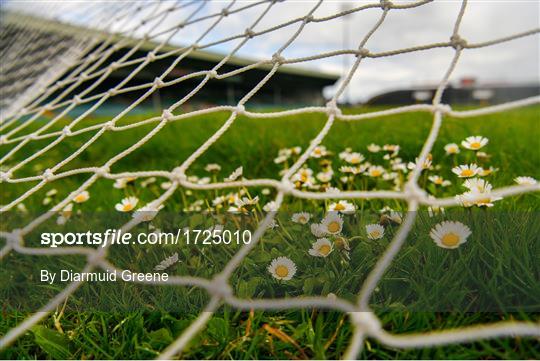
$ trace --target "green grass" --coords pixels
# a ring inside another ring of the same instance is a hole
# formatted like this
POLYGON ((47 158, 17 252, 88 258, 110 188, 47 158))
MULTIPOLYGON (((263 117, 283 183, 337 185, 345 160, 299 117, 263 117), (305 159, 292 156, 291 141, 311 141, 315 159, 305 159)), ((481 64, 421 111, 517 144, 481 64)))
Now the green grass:
MULTIPOLYGON (((537 320, 540 271, 535 261, 540 256, 538 234, 538 194, 527 194, 498 201, 493 209, 451 213, 434 219, 460 219, 475 231, 470 240, 456 251, 448 251, 434 246, 427 233, 435 221, 422 213, 404 248, 385 276, 371 302, 387 330, 397 333, 427 331, 509 319, 537 320)), ((6 358, 153 358, 189 325, 196 315, 190 304, 182 304, 182 312, 157 303, 161 299, 178 297, 199 307, 208 297, 201 291, 133 287, 126 298, 111 299, 120 303, 144 302, 145 297, 154 296, 153 311, 83 312, 67 311, 55 325, 52 316, 0 354, 6 358)), ((325 203, 287 198, 281 228, 268 232, 259 249, 248 257, 234 275, 232 284, 237 294, 247 297, 283 297, 303 294, 326 295, 329 291, 351 300, 397 227, 387 227, 388 235, 379 242, 368 242, 364 237, 351 243, 351 262, 345 261, 337 250, 325 260, 306 257, 306 251, 313 240, 307 228, 285 226, 286 218, 301 209, 320 213, 325 203), (290 283, 276 283, 265 270, 270 259, 284 254, 297 262, 299 273, 290 283)), ((352 330, 344 314, 311 309, 276 312, 243 312, 224 307, 212 319, 207 328, 192 341, 182 358, 340 358, 347 345, 352 330)), ((436 190, 422 176, 421 185, 436 196, 451 196, 464 190, 450 170, 453 164, 473 161, 472 152, 463 150, 455 161, 444 155, 443 145, 451 142, 458 143, 467 136, 480 134, 491 140, 485 150, 492 156, 483 163, 500 169, 487 179, 495 187, 511 185, 515 177, 525 175, 540 179, 539 106, 469 119, 446 119, 433 150, 433 159, 442 169, 429 172, 453 180, 453 186, 436 190)), ((208 163, 219 163, 223 168, 219 175, 220 180, 242 164, 245 178, 278 178, 282 166, 272 162, 280 148, 298 146, 304 148, 324 125, 324 115, 303 115, 271 120, 255 120, 241 117, 190 169, 189 175, 207 176, 203 168, 208 163)), ((336 153, 347 147, 367 155, 366 146, 371 143, 401 145, 400 156, 405 162, 414 161, 431 127, 431 116, 422 112, 356 122, 336 122, 323 144, 336 153)), ((173 170, 223 124, 229 114, 219 113, 176 122, 168 125, 146 144, 115 164, 111 171, 173 170)), ((460 345, 414 350, 390 349, 368 339, 361 358, 540 358, 538 340, 506 338, 460 345)), ((111 180, 100 180, 90 188, 91 200, 75 207, 94 217, 105 214, 109 226, 124 223, 129 215, 110 215, 116 202, 126 195, 137 195, 144 204, 163 192, 159 187, 160 180, 148 187, 129 187, 125 190, 113 189, 111 180)), ((147 134, 155 124, 105 136, 59 171, 100 165, 147 134)), ((171 274, 188 274, 208 277, 216 273, 236 248, 187 248, 179 251, 184 262, 172 269, 171 274)), ((80 147, 93 134, 87 133, 62 143, 15 173, 17 177, 34 175, 52 166, 80 147)), ((20 256, 12 253, 0 266, 3 280, 13 272, 24 273, 39 269, 40 262, 79 266, 85 259, 73 257, 52 258, 20 256)), ((154 264, 171 252, 172 248, 122 250, 112 248, 111 259, 120 266, 138 269, 154 264)), ((363 211, 346 226, 347 237, 362 235, 364 224, 377 222, 377 211, 385 205, 403 211, 403 202, 374 200, 355 202, 363 211)), ((90 175, 79 175, 56 181, 24 202, 32 217, 48 209, 42 203, 46 189, 57 188, 59 200, 84 181, 90 175)), ((213 200, 217 192, 188 192, 180 188, 167 203, 164 212, 177 213, 199 199, 213 200)), ((0 203, 4 204, 29 189, 33 184, 2 184, 0 203)), ((0 335, 24 320, 25 312, 4 312, 0 318, 0 335)), ((351 189, 390 189, 389 183, 361 179, 346 186, 351 189)), ((13 165, 50 142, 46 140, 28 144, 8 163, 13 165)), ((37 286, 32 301, 40 302, 62 289, 60 285, 49 289, 37 286)), ((28 236, 30 245, 40 232, 58 228, 52 220, 28 236)), ((263 195, 260 189, 249 189, 250 196, 260 196, 262 206, 275 194, 263 195)), ((10 215, 1 221, 3 229, 28 219, 17 220, 10 215)), ((0 288, 3 295, 21 291, 9 282, 0 288)), ((73 227, 81 226, 86 219, 74 216, 73 227)), ((318 160, 309 160, 310 168, 319 169, 318 160)), ((92 119, 82 122, 83 127, 104 119, 92 119)), ((141 116, 132 116, 121 124, 140 120, 141 116)), ((336 173, 339 161, 336 154, 332 158, 336 173)), ((0 154, 5 154, 11 146, 0 146, 0 154)), ((382 164, 384 160, 373 156, 372 162, 382 164)), ((72 296, 70 303, 79 304, 72 296)))

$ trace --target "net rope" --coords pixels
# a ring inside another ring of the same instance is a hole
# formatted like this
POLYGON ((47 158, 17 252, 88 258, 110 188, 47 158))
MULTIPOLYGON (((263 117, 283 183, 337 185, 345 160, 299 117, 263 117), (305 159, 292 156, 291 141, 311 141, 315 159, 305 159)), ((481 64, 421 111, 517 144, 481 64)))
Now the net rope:
MULTIPOLYGON (((114 8, 116 15, 87 6, 96 13, 91 23, 106 30, 113 26, 145 14, 138 24, 119 33, 126 36, 119 39, 112 33, 104 37, 90 33, 66 45, 64 41, 57 41, 39 66, 25 55, 34 38, 43 43, 52 41, 34 34, 26 41, 14 41, 4 46, 3 59, 7 59, 1 78, 20 77, 16 63, 26 61, 34 80, 20 84, 12 84, 10 90, 17 96, 8 112, 3 109, 0 126, 0 144, 14 144, 13 148, 1 157, 0 164, 4 164, 27 144, 38 140, 51 139, 49 144, 0 173, 0 183, 38 183, 25 192, 0 208, 1 212, 8 212, 52 181, 80 174, 89 174, 88 179, 61 201, 22 228, 0 232, 6 243, 0 251, 0 260, 11 252, 29 255, 82 255, 88 258, 82 273, 98 268, 114 272, 122 272, 107 259, 109 245, 98 249, 81 247, 37 248, 25 246, 25 235, 59 212, 79 194, 100 179, 116 179, 128 177, 161 177, 170 180, 172 186, 148 204, 156 209, 163 204, 181 187, 196 190, 208 190, 243 187, 272 187, 278 192, 274 200, 279 210, 286 196, 307 199, 393 199, 406 201, 408 211, 398 231, 362 285, 356 302, 324 297, 300 297, 284 299, 244 299, 236 297, 229 283, 231 275, 258 242, 274 218, 275 212, 268 212, 254 234, 251 243, 243 246, 230 260, 221 272, 210 279, 186 276, 170 276, 168 281, 143 283, 198 287, 206 290, 211 297, 205 308, 183 333, 160 354, 159 358, 167 359, 178 355, 209 320, 223 303, 241 309, 275 310, 316 307, 346 312, 353 329, 351 340, 343 357, 349 359, 356 358, 362 350, 365 338, 372 338, 384 345, 400 348, 430 347, 498 337, 540 336, 540 325, 532 322, 508 321, 420 333, 394 334, 386 331, 369 305, 370 296, 404 243, 415 222, 416 212, 420 206, 458 206, 456 198, 431 198, 417 185, 422 167, 436 141, 444 116, 470 118, 540 103, 538 96, 472 110, 458 111, 441 102, 443 93, 463 52, 507 42, 540 33, 539 28, 483 42, 471 43, 460 36, 460 27, 468 1, 463 1, 448 40, 440 42, 376 53, 369 50, 367 43, 390 13, 423 6, 431 1, 422 1, 400 4, 384 0, 338 12, 325 17, 313 16, 323 1, 313 2, 308 14, 262 30, 254 29, 280 1, 270 0, 237 4, 232 0, 220 11, 206 15, 200 15, 207 2, 129 2, 114 8), (341 191, 337 193, 319 193, 295 189, 291 177, 308 159, 314 148, 321 143, 336 121, 358 121, 408 112, 427 112, 433 115, 432 125, 410 177, 402 191, 341 191), (245 179, 240 181, 199 184, 189 181, 186 173, 192 164, 232 126, 239 115, 255 119, 265 119, 318 112, 327 116, 326 123, 299 158, 280 179, 245 179), (417 104, 360 114, 343 114, 337 103, 363 60, 428 50, 436 48, 454 48, 453 56, 436 90, 431 104, 417 104), (305 107, 282 111, 258 112, 246 110, 246 104, 272 77, 282 66, 348 54, 356 57, 331 99, 325 106, 305 107), (112 173, 110 167, 142 146, 172 122, 201 115, 224 111, 231 113, 226 122, 177 168, 166 170, 112 173), (367 9, 380 9, 380 14, 375 24, 353 49, 346 49, 297 58, 285 58, 282 54, 298 37, 310 23, 328 21, 367 9), (178 114, 174 111, 188 101, 211 79, 224 79, 255 68, 269 69, 265 77, 233 106, 219 106, 178 114), (59 171, 107 132, 119 132, 149 124, 154 126, 148 133, 99 167, 90 167, 59 171), (295 31, 271 57, 228 72, 218 72, 248 41, 286 27, 297 27, 295 31), (157 116, 126 125, 117 125, 118 121, 158 90, 194 78, 200 79, 200 83, 187 94, 157 116), (66 139, 88 132, 96 132, 82 146, 53 167, 38 175, 16 178, 13 173, 66 139), (165 81, 166 76, 185 58, 195 51, 228 42, 240 39, 240 43, 210 70, 195 72, 165 81), (144 89, 144 94, 109 121, 75 130, 72 129, 112 96, 144 89), (206 43, 205 39, 225 17, 240 13, 249 8, 260 9, 260 13, 244 32, 206 43), (177 34, 205 20, 212 21, 192 45, 163 52, 162 48, 177 34), (170 66, 151 83, 127 87, 127 83, 151 62, 166 58, 174 59, 170 66), (115 70, 133 65, 137 66, 124 80, 106 92, 88 95, 115 70), (60 131, 49 131, 51 127, 77 106, 93 102, 92 106, 60 131), (64 108, 58 115, 36 130, 23 135, 18 135, 48 111, 64 108), (158 24, 184 8, 189 9, 189 15, 166 30, 158 30, 158 24), (164 39, 143 58, 129 59, 146 41, 160 37, 164 39), (99 69, 118 50, 127 46, 130 50, 119 59, 99 69), (92 85, 67 100, 68 95, 85 81, 93 81, 92 85), (61 69, 45 71, 60 59, 61 69), (39 78, 38 86, 31 85, 39 78)), ((1 337, 0 349, 5 348, 53 311, 81 286, 82 282, 72 282, 40 309, 1 337)), ((540 190, 540 185, 515 185, 492 190, 493 196, 511 196, 540 190)), ((126 233, 142 220, 134 218, 120 228, 126 233)))

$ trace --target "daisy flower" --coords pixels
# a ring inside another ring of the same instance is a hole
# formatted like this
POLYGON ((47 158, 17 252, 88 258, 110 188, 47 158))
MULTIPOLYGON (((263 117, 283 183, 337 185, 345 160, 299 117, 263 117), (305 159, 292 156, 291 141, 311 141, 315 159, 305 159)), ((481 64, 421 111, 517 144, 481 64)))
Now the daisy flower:
POLYGON ((527 176, 519 176, 521 177, 516 177, 514 180, 517 184, 522 185, 533 185, 537 184, 537 180, 531 177, 527 176))
POLYGON ((311 157, 314 158, 320 158, 328 155, 329 154, 325 146, 316 146, 313 150, 311 154, 311 157))
POLYGON ((313 243, 311 248, 308 252, 311 256, 318 257, 327 257, 333 250, 333 244, 326 238, 322 238, 317 240, 317 241, 313 243))
POLYGON ((326 233, 324 229, 321 224, 315 223, 313 224, 311 224, 310 229, 311 232, 315 237, 320 238, 326 235, 326 233))
POLYGON ((263 206, 263 210, 267 212, 276 212, 278 210, 277 203, 275 201, 271 201, 263 206))
POLYGON ((349 147, 348 146, 345 150, 339 153, 339 158, 343 160, 349 156, 351 154, 352 150, 353 149, 349 147))
POLYGON ((329 212, 321 222, 320 226, 325 233, 334 235, 338 234, 342 231, 343 225, 343 220, 340 215, 336 212, 331 212, 330 214, 329 212))
POLYGON ((296 266, 292 260, 286 257, 278 257, 273 260, 268 267, 268 271, 273 277, 277 279, 286 281, 292 279, 292 278, 296 272, 296 266))
POLYGON ((326 172, 319 172, 316 177, 319 181, 323 183, 327 183, 331 181, 333 174, 333 173, 331 170, 326 172))
POLYGON ((302 212, 298 213, 294 213, 291 218, 292 222, 302 224, 307 224, 310 218, 311 218, 311 214, 306 212, 302 212))
POLYGON ((136 177, 123 177, 125 178, 120 178, 116 179, 114 184, 113 185, 114 188, 121 189, 125 188, 127 185, 128 184, 134 182, 136 179, 136 177))
POLYGON ((368 238, 373 240, 382 238, 384 235, 384 227, 378 224, 368 224, 370 225, 366 225, 366 230, 368 238))
POLYGON ((90 197, 90 195, 88 191, 84 191, 78 194, 78 195, 74 197, 73 201, 76 203, 82 203, 87 201, 90 197))
POLYGON ((488 142, 489 141, 487 138, 480 136, 471 136, 469 137, 468 137, 464 140, 461 143, 462 146, 467 149, 476 151, 480 149, 485 146, 488 142))
POLYGON ((482 171, 482 168, 479 167, 475 164, 471 164, 469 165, 460 165, 456 167, 452 168, 452 172, 459 176, 457 177, 463 178, 467 178, 472 177, 476 175, 482 171))
POLYGON ((156 207, 151 204, 147 204, 134 212, 132 216, 134 218, 140 221, 148 222, 154 219, 159 211, 163 208, 163 205, 156 207))
POLYGON ((467 179, 463 184, 465 187, 472 191, 481 192, 487 192, 491 191, 492 187, 492 185, 488 182, 483 179, 479 178, 470 178, 472 179, 467 179))
POLYGON ((367 146, 367 150, 372 153, 376 153, 380 151, 382 146, 372 143, 367 146))
POLYGON ((472 233, 469 227, 459 222, 453 221, 445 221, 436 225, 430 232, 430 236, 436 244, 440 247, 450 249, 454 249, 458 247, 467 241, 467 239, 472 233))
POLYGON ((484 176, 488 176, 497 171, 498 171, 498 168, 495 168, 491 166, 488 168, 483 168, 481 171, 480 170, 478 175, 484 177, 484 176))
POLYGON ((204 169, 208 172, 219 172, 221 170, 221 166, 218 164, 214 163, 210 163, 206 165, 204 169))
POLYGON ((354 165, 361 163, 365 158, 362 154, 357 152, 352 152, 354 153, 349 153, 349 154, 345 156, 344 160, 348 163, 354 165))
POLYGON ((224 181, 226 182, 230 182, 234 181, 243 175, 243 168, 244 167, 240 166, 231 173, 224 181))
POLYGON ((343 173, 350 173, 354 175, 360 174, 361 173, 365 171, 365 169, 361 166, 356 167, 348 166, 343 166, 338 170, 343 173))
POLYGON ((340 201, 333 203, 331 203, 328 207, 327 211, 339 212, 344 214, 349 213, 354 213, 356 209, 355 205, 349 202, 344 200, 340 200, 340 201))
POLYGON ((445 187, 451 185, 451 181, 447 180, 444 180, 442 177, 435 175, 431 176, 428 177, 428 178, 432 183, 445 187))
POLYGON ((456 196, 456 199, 465 207, 470 207, 474 205, 480 207, 484 206, 485 207, 490 207, 494 206, 493 202, 497 201, 502 199, 502 197, 496 197, 492 196, 490 190, 482 191, 474 190, 465 193, 461 195, 456 196))
POLYGON ((115 209, 118 211, 123 212, 128 212, 133 210, 136 206, 138 202, 139 201, 137 197, 128 197, 121 200, 121 202, 115 205, 115 209))
POLYGON ((447 155, 458 154, 460 151, 459 147, 457 144, 453 143, 450 143, 446 145, 445 144, 444 149, 447 155))
POLYGON ((370 166, 368 170, 367 171, 367 175, 371 177, 379 177, 383 175, 384 173, 384 168, 381 166, 370 166))
POLYGON ((401 224, 402 222, 402 215, 400 212, 394 211, 390 211, 390 213, 386 214, 386 213, 381 216, 381 223, 382 223, 388 220, 397 224, 401 224))
POLYGON ((285 155, 281 155, 275 158, 274 159, 274 163, 276 164, 280 164, 285 162, 286 160, 287 162, 288 156, 285 155))

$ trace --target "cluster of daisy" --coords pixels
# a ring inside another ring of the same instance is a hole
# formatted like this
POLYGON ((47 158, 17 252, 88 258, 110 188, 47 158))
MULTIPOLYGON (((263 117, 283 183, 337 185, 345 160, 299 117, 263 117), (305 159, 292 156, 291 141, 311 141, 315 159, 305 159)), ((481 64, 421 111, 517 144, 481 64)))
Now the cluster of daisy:
MULTIPOLYGON (((355 209, 353 205, 343 200, 330 204, 331 210, 318 222, 309 223, 313 219, 313 215, 307 212, 294 213, 291 217, 292 222, 303 225, 309 225, 310 232, 315 238, 307 252, 307 254, 314 257, 325 258, 329 256, 335 250, 340 251, 348 261, 350 249, 350 241, 355 239, 364 237, 370 240, 377 240, 382 239, 385 235, 385 226, 402 223, 402 214, 387 207, 382 209, 379 223, 369 224, 365 226, 365 236, 357 237, 347 237, 344 233, 344 217, 351 214, 355 209), (342 205, 339 211, 335 210, 336 205, 342 205)), ((296 265, 290 258, 282 256, 274 259, 268 267, 268 271, 275 279, 286 281, 292 278, 296 272, 296 265)))

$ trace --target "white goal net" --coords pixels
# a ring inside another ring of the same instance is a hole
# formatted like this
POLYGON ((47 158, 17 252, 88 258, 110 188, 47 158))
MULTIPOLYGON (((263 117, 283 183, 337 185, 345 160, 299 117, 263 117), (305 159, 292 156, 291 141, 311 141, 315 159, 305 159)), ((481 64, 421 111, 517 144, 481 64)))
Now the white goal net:
MULTIPOLYGON (((404 12, 427 5, 430 1, 393 2, 385 0, 361 5, 351 4, 351 8, 322 18, 315 15, 323 0, 310 2, 310 10, 300 17, 265 28, 257 26, 272 10, 284 6, 284 2, 271 0, 240 2, 219 2, 223 7, 220 11, 202 14, 207 2, 192 1, 138 2, 119 2, 106 8, 89 2, 78 8, 72 19, 86 18, 85 24, 98 29, 94 32, 72 33, 49 29, 47 23, 14 11, 3 15, 1 45, 1 106, 0 145, 11 146, 0 158, 2 188, 14 184, 29 184, 29 188, 1 205, 0 212, 8 212, 53 182, 69 177, 86 175, 86 180, 65 198, 23 227, 0 232, 5 242, 0 252, 0 259, 13 252, 29 255, 57 256, 78 254, 88 257, 83 273, 99 268, 120 272, 108 259, 109 246, 97 249, 78 247, 41 248, 25 246, 25 236, 62 210, 78 195, 100 180, 133 177, 157 177, 169 180, 172 185, 148 204, 148 210, 157 209, 168 201, 178 189, 209 190, 244 187, 268 187, 276 190, 275 204, 279 210, 286 197, 321 200, 330 199, 394 199, 406 202, 408 211, 397 233, 366 279, 355 302, 324 297, 303 297, 283 299, 243 299, 235 295, 229 283, 231 275, 262 237, 275 216, 274 212, 268 213, 253 236, 253 241, 240 249, 230 260, 221 272, 211 279, 173 275, 166 283, 180 287, 198 287, 206 290, 212 299, 196 319, 159 357, 167 359, 179 354, 224 303, 242 309, 276 310, 312 307, 326 308, 347 313, 354 331, 344 358, 357 358, 366 338, 373 338, 385 345, 401 348, 429 347, 497 337, 540 336, 540 325, 528 322, 508 321, 425 333, 395 334, 386 331, 369 305, 371 295, 403 245, 414 224, 417 210, 422 206, 458 206, 456 198, 430 198, 418 184, 422 167, 433 147, 445 117, 470 118, 540 103, 540 96, 469 110, 454 110, 442 101, 443 93, 462 54, 527 37, 536 42, 539 28, 482 42, 460 36, 460 25, 467 12, 467 0, 463 2, 447 37, 439 42, 381 52, 370 52, 370 39, 393 12, 404 12), (411 175, 402 191, 341 191, 337 193, 312 192, 296 188, 291 179, 329 132, 335 122, 351 122, 408 112, 424 112, 432 114, 432 125, 411 175), (191 182, 186 174, 192 165, 242 116, 261 120, 301 114, 322 114, 327 117, 324 126, 280 179, 251 179, 203 184, 191 182), (344 93, 364 59, 388 57, 436 48, 453 48, 453 55, 430 104, 414 104, 360 114, 343 114, 336 100, 344 93), (330 100, 323 106, 302 107, 281 111, 250 111, 250 101, 283 66, 353 54, 354 59, 330 100), (169 123, 218 112, 230 113, 225 123, 175 169, 111 173, 113 165, 144 145, 160 132, 167 132, 169 123), (353 48, 312 54, 304 57, 287 58, 282 55, 313 23, 323 23, 368 10, 379 13, 373 19, 374 26, 366 34, 356 34, 353 48), (185 112, 180 111, 208 82, 224 80, 256 68, 268 69, 266 75, 235 104, 209 107, 185 112), (100 166, 61 170, 106 134, 117 133, 148 125, 152 127, 144 136, 100 166), (247 43, 284 28, 295 28, 294 32, 271 57, 225 72, 222 67, 247 43), (159 90, 193 79, 198 81, 196 86, 155 117, 120 125, 120 120, 159 90), (18 178, 17 171, 68 139, 85 133, 92 134, 78 149, 43 173, 18 178), (235 40, 238 44, 210 69, 170 77, 174 68, 193 52, 235 40), (86 116, 99 109, 110 97, 141 91, 141 96, 109 119, 98 124, 83 126, 86 116), (248 28, 237 34, 223 34, 219 40, 206 41, 208 37, 225 18, 242 16, 249 9, 259 11, 248 28), (159 59, 169 59, 171 64, 147 83, 131 85, 129 81, 159 59), (134 66, 116 86, 104 92, 93 92, 113 71, 134 66), (170 39, 183 33, 198 34, 193 42, 172 50, 164 50, 170 39), (27 145, 37 142, 46 144, 31 154, 20 155, 27 145), (72 119, 65 117, 69 112, 85 104, 85 110, 72 119), (160 39, 155 48, 147 50, 142 47, 146 41, 160 39), (52 110, 60 111, 42 124, 38 119, 52 110), (133 58, 133 54, 143 49, 145 57, 133 58), (66 119, 70 121, 60 130, 53 130, 66 119), (174 25, 164 30, 160 25, 166 21, 174 25), (187 17, 178 16, 179 9, 187 17)), ((33 314, 1 337, 0 349, 5 348, 53 311, 81 286, 81 282, 73 282, 33 314)), ((511 196, 540 190, 540 185, 516 185, 493 190, 493 196, 511 196)), ((70 3, 51 5, 42 2, 38 11, 60 18, 69 11, 73 14, 70 3)), ((134 217, 121 228, 127 232, 142 221, 134 217)))

